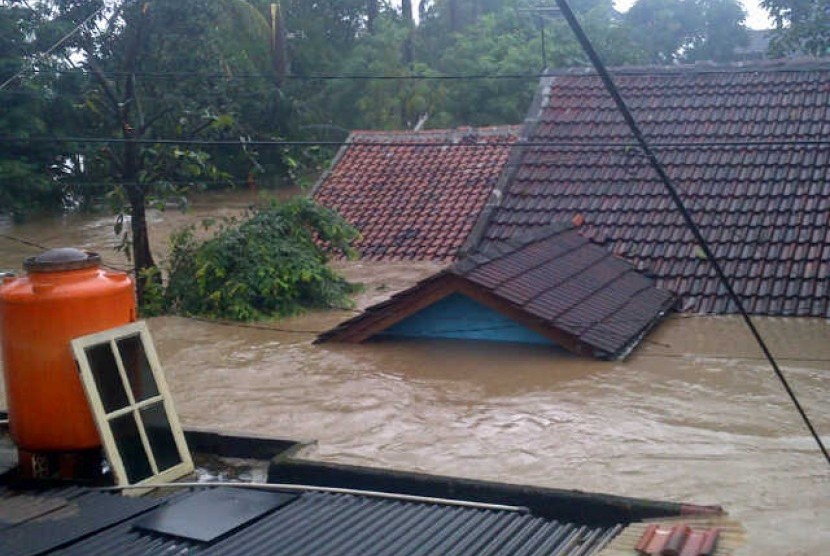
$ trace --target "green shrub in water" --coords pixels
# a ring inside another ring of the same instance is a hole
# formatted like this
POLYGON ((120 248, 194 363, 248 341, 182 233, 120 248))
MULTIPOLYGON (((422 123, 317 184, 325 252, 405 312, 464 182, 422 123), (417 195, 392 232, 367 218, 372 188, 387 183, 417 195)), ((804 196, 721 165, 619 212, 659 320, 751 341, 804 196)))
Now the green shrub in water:
POLYGON ((358 290, 326 265, 330 256, 336 254, 354 257, 355 253, 351 246, 359 233, 335 212, 306 198, 295 198, 286 202, 271 201, 254 209, 242 219, 225 219, 211 238, 199 243, 195 236, 196 227, 190 226, 171 236, 171 252, 167 285, 156 294, 163 296, 162 306, 169 312, 246 321, 276 316, 289 316, 308 308, 326 307, 347 308, 352 306, 350 294, 358 290))

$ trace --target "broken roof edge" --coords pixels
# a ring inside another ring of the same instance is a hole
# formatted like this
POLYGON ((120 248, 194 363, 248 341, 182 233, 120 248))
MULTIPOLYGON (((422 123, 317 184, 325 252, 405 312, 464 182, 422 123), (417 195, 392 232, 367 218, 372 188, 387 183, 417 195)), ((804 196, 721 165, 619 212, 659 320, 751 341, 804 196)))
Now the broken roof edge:
POLYGON ((335 155, 330 162, 327 168, 323 171, 314 184, 309 190, 307 194, 308 198, 313 200, 319 190, 330 176, 339 162, 340 162, 351 145, 352 133, 350 133, 335 155))
POLYGON ((680 298, 677 294, 668 290, 661 290, 669 294, 657 313, 654 318, 647 322, 643 328, 633 337, 631 341, 620 350, 612 359, 615 360, 624 360, 639 346, 647 335, 661 322, 667 317, 669 312, 673 310, 679 302, 680 298))

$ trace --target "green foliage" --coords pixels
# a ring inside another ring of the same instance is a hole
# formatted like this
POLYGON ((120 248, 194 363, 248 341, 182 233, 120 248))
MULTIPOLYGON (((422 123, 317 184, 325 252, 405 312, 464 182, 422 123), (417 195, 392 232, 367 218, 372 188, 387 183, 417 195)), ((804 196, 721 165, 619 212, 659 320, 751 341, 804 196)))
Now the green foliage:
POLYGON ((247 321, 275 316, 293 315, 308 307, 333 307, 346 308, 351 306, 349 295, 356 289, 327 266, 328 257, 334 254, 354 255, 351 245, 358 232, 334 212, 302 196, 283 203, 272 201, 255 209, 244 220, 230 219, 223 222, 211 238, 201 243, 197 240, 195 227, 187 228, 173 235, 168 283, 164 292, 155 291, 147 306, 156 312, 162 306, 172 312, 247 321))
POLYGON ((639 0, 624 16, 624 21, 630 32, 635 44, 641 48, 648 62, 659 64, 705 60, 724 62, 732 58, 736 47, 748 44, 748 36, 744 22, 746 15, 741 5, 735 0, 639 0))
MULTIPOLYGON (((20 218, 32 212, 61 206, 62 196, 61 188, 57 181, 59 174, 57 161, 60 151, 53 146, 41 144, 34 145, 22 142, 3 145, 0 151, 0 213, 9 213, 20 218)), ((52 106, 59 102, 49 84, 35 80, 15 79, 8 82, 0 92, 0 135, 24 139, 31 136, 41 135, 48 130, 47 118, 52 106)), ((0 83, 4 83, 33 62, 38 32, 43 24, 41 17, 24 2, 11 1, 0 6, 0 83)))
POLYGON ((825 56, 830 55, 830 0, 762 0, 761 5, 768 11, 775 22, 776 30, 771 46, 771 54, 778 56, 793 54, 806 54, 814 56, 825 56))

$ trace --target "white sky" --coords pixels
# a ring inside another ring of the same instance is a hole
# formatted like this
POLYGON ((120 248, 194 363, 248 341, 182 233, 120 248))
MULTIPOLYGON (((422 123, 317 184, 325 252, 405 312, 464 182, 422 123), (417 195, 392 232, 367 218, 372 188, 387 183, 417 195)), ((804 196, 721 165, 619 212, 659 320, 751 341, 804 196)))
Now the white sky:
MULTIPOLYGON (((739 0, 743 5, 747 13, 747 26, 752 29, 771 29, 773 25, 767 16, 767 12, 760 7, 760 0, 739 0)), ((626 11, 634 4, 636 0, 614 0, 614 4, 617 9, 621 11, 626 11)), ((418 0, 413 0, 413 7, 414 15, 417 20, 417 12, 418 0)), ((400 0, 393 0, 393 4, 400 6, 400 0)))

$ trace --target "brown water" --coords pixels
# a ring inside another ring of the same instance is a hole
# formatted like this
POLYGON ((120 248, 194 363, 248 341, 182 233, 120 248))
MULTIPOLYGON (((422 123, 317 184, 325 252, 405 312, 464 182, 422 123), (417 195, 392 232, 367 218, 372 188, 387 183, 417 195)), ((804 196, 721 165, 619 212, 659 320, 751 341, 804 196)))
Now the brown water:
MULTIPOLYGON (((780 386, 737 318, 674 317, 663 325, 625 362, 592 362, 546 347, 429 341, 384 342, 359 345, 310 345, 313 335, 350 315, 346 312, 312 314, 263 327, 231 327, 170 317, 152 320, 151 327, 184 424, 303 440, 317 440, 309 456, 326 461, 388 467, 479 478, 723 506, 748 529, 750 545, 740 554, 768 556, 825 554, 830 542, 830 472, 780 386)), ((821 319, 760 319, 759 324, 826 443, 830 443, 830 323, 821 319)), ((433 265, 380 264, 341 264, 350 276, 369 284, 358 300, 363 307, 435 270, 433 265)), ((73 237, 97 247, 105 236, 99 220, 78 218, 38 227, 11 228, 14 232, 53 246, 73 237)), ((214 205, 205 201, 202 215, 239 210, 247 200, 228 197, 214 205)), ((27 249, 9 246, 0 238, 0 268, 14 266, 27 249)), ((154 231, 163 231, 169 220, 161 220, 154 231)))

